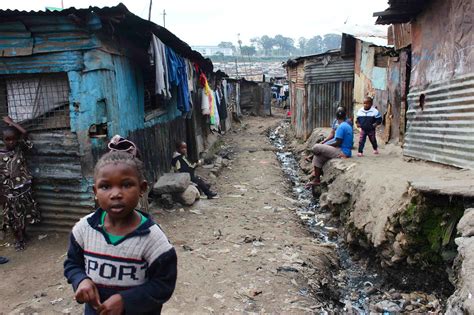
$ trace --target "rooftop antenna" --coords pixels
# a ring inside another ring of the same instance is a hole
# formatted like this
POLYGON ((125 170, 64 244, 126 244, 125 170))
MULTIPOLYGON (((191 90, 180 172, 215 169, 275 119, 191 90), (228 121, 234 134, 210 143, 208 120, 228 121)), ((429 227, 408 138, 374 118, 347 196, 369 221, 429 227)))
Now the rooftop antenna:
POLYGON ((152 0, 150 0, 149 6, 149 10, 148 19, 150 22, 151 18, 152 4, 152 0))
POLYGON ((166 27, 166 14, 167 16, 165 9, 163 11, 163 15, 162 13, 163 17, 163 27, 167 28, 166 27))

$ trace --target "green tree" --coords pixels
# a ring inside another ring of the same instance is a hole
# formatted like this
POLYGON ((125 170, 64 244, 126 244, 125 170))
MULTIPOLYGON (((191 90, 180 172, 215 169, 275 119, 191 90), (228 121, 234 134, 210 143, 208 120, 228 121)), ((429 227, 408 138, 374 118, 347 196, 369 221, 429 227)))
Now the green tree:
POLYGON ((219 49, 220 48, 231 48, 234 53, 236 49, 236 48, 233 44, 232 42, 227 42, 223 41, 218 44, 219 49))
POLYGON ((308 40, 306 44, 306 53, 309 54, 317 54, 323 52, 324 48, 323 46, 322 37, 318 35, 317 35, 308 40))
POLYGON ((341 37, 343 37, 339 34, 326 34, 324 35, 323 44, 326 51, 328 50, 335 49, 339 49, 341 45, 341 37))
POLYGON ((302 37, 301 36, 298 40, 298 45, 299 53, 302 55, 306 55, 306 48, 308 40, 306 38, 302 37))
POLYGON ((254 56, 256 53, 257 52, 255 47, 253 46, 242 46, 241 49, 241 55, 250 56, 254 56))
POLYGON ((281 55, 290 55, 295 49, 294 44, 294 40, 291 38, 283 36, 279 34, 274 37, 274 45, 278 47, 279 53, 281 55))
POLYGON ((265 35, 261 37, 260 38, 260 43, 264 51, 264 55, 270 55, 274 45, 274 39, 266 35, 265 35))

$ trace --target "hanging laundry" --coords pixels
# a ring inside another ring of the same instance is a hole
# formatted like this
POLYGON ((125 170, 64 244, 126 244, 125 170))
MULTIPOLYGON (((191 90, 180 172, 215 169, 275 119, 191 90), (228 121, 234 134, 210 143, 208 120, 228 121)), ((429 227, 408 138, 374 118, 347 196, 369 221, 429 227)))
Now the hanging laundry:
POLYGON ((166 47, 163 43, 156 35, 152 34, 151 43, 150 42, 149 52, 151 57, 151 61, 155 66, 155 94, 163 95, 167 99, 171 99, 171 94, 169 82, 168 77, 168 67, 166 55, 166 47))
POLYGON ((210 115, 210 107, 209 94, 206 93, 206 89, 204 87, 201 91, 201 107, 202 115, 206 115, 204 116, 210 115))
POLYGON ((216 92, 217 91, 213 91, 213 102, 211 111, 211 124, 217 127, 217 131, 220 127, 220 119, 218 109, 219 98, 216 92), (214 122, 213 124, 212 122, 213 120, 214 122))
POLYGON ((177 106, 179 110, 183 113, 183 116, 187 116, 187 113, 191 111, 190 92, 189 94, 188 82, 185 59, 175 53, 173 49, 166 47, 166 53, 168 65, 168 77, 170 85, 177 86, 178 90, 177 100, 178 100, 177 106))
POLYGON ((222 81, 222 89, 226 103, 229 103, 228 95, 228 91, 227 82, 224 78, 222 81))
POLYGON ((224 91, 223 86, 221 86, 216 90, 218 94, 219 100, 218 108, 218 112, 220 120, 224 120, 227 119, 227 104, 225 96, 223 92, 224 91))

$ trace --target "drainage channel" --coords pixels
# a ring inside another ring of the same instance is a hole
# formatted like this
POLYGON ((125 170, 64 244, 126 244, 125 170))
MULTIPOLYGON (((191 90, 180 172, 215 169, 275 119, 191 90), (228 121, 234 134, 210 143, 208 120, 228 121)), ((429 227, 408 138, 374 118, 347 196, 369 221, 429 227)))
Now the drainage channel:
POLYGON ((338 295, 332 297, 332 300, 339 302, 336 306, 332 301, 327 304, 327 311, 339 310, 344 311, 354 311, 361 314, 370 313, 367 293, 376 285, 378 286, 383 281, 375 271, 368 271, 366 265, 360 265, 356 262, 352 260, 349 250, 344 244, 343 240, 337 237, 338 226, 334 226, 334 220, 331 220, 331 214, 321 210, 318 201, 314 199, 311 191, 305 188, 306 183, 301 179, 298 171, 299 165, 293 153, 286 149, 284 133, 283 130, 288 127, 288 123, 285 122, 275 129, 271 131, 269 137, 271 142, 278 150, 276 154, 278 159, 285 174, 293 184, 292 190, 293 196, 303 206, 298 208, 296 212, 312 234, 323 243, 329 243, 336 248, 341 268, 338 273, 332 276, 338 281, 339 289, 338 295))
MULTIPOLYGON (((321 210, 318 201, 314 199, 311 191, 305 188, 306 183, 300 176, 299 165, 294 155, 287 147, 285 141, 285 129, 290 127, 288 122, 283 122, 269 133, 270 142, 277 148, 276 154, 282 169, 285 174, 293 184, 292 188, 293 198, 297 200, 299 205, 296 212, 312 234, 322 243, 328 243, 335 248, 338 256, 340 269, 331 276, 337 283, 338 289, 329 297, 328 301, 324 301, 326 311, 330 313, 335 312, 345 312, 361 314, 370 314, 376 302, 386 306, 390 305, 395 307, 392 311, 397 312, 410 309, 406 305, 418 303, 422 300, 418 296, 431 297, 423 303, 429 304, 427 310, 439 310, 445 297, 440 300, 435 296, 439 294, 429 294, 423 293, 437 291, 426 287, 422 289, 415 284, 407 291, 401 288, 397 290, 392 287, 400 287, 391 281, 392 277, 369 258, 361 259, 354 259, 353 257, 368 255, 350 252, 338 232, 338 223, 331 214, 321 210), (383 288, 392 292, 385 292, 383 288), (404 291, 408 293, 400 293, 404 291)), ((406 273, 400 270, 401 277, 412 283, 421 282, 416 280, 417 276, 411 272, 406 273)), ((387 308, 383 307, 378 311, 387 312, 387 308)))

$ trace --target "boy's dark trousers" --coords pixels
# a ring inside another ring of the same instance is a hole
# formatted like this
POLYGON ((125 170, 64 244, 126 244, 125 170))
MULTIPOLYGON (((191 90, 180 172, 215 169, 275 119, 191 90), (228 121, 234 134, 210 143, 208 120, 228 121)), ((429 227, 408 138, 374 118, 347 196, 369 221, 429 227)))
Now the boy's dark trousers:
POLYGON ((195 175, 191 177, 191 181, 197 185, 200 191, 202 191, 207 197, 210 193, 210 185, 202 178, 198 176, 195 175))
POLYGON ((358 150, 359 153, 363 153, 364 148, 366 141, 366 137, 368 137, 371 143, 374 150, 377 150, 378 147, 376 137, 376 131, 375 129, 373 130, 366 131, 362 129, 360 133, 359 147, 358 150))

